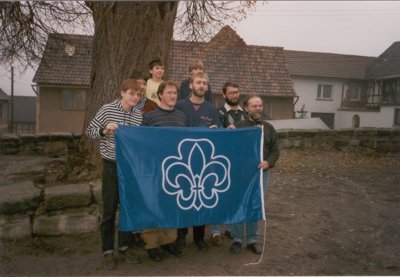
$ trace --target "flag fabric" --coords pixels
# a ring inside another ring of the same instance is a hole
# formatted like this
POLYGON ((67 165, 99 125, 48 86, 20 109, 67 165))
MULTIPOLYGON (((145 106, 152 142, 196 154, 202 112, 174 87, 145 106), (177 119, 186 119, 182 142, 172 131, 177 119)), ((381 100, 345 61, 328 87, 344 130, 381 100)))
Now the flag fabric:
POLYGON ((234 129, 183 128, 173 127, 145 127, 119 126, 115 134, 118 177, 119 183, 120 211, 119 231, 133 231, 154 228, 178 228, 211 224, 230 224, 256 221, 265 218, 262 184, 262 173, 258 166, 262 158, 262 129, 257 127, 234 129))

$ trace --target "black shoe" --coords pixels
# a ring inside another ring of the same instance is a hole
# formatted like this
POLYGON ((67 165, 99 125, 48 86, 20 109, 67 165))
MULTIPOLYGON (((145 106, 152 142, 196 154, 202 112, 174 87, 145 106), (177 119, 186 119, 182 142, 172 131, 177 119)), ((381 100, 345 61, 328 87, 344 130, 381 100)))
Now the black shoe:
POLYGON ((233 242, 230 248, 231 253, 232 253, 236 255, 240 254, 242 245, 241 244, 240 242, 233 242))
POLYGON ((186 241, 185 236, 178 236, 176 240, 176 245, 178 249, 181 249, 186 246, 186 241))
POLYGON ((160 262, 162 260, 159 250, 156 248, 150 248, 152 249, 148 249, 148 254, 149 256, 153 262, 160 262))
POLYGON ((262 246, 258 243, 252 243, 248 245, 247 244, 247 248, 255 254, 260 255, 262 252, 262 246))
POLYGON ((226 230, 224 234, 225 236, 232 240, 233 238, 233 236, 232 236, 230 231, 226 230))
POLYGON ((165 250, 171 254, 175 256, 180 257, 183 255, 181 251, 177 248, 175 244, 171 243, 167 244, 160 246, 165 250))
POLYGON ((142 249, 144 249, 145 244, 142 237, 140 233, 133 233, 132 236, 132 247, 142 249))
POLYGON ((198 240, 200 241, 195 241, 195 243, 200 251, 206 251, 208 250, 208 246, 205 242, 204 240, 198 240))

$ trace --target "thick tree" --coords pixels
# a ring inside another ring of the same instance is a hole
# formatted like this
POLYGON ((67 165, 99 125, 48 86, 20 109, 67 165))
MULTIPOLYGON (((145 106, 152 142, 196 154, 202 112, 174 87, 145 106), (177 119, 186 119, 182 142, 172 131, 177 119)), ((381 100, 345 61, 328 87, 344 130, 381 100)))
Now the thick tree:
MULTIPOLYGON (((85 123, 85 128, 101 105, 115 99, 118 92, 121 81, 129 76, 133 69, 137 69, 143 72, 148 72, 148 62, 155 58, 160 58, 164 63, 166 70, 166 78, 168 78, 169 58, 175 24, 179 29, 182 37, 189 40, 196 41, 208 39, 216 29, 216 25, 220 26, 228 22, 232 23, 242 19, 250 8, 254 6, 255 1, 194 1, 177 1, 109 2, 76 2, 72 1, 58 2, 27 1, 23 2, 0 2, 0 41, 2 41, 0 49, 0 62, 4 64, 17 59, 29 67, 37 62, 42 52, 49 33, 58 32, 70 32, 77 28, 87 28, 86 33, 94 26, 91 81, 85 123)), ((82 155, 75 156, 71 161, 70 166, 97 161, 90 153, 98 153, 93 149, 97 146, 83 136, 81 143, 82 155)))

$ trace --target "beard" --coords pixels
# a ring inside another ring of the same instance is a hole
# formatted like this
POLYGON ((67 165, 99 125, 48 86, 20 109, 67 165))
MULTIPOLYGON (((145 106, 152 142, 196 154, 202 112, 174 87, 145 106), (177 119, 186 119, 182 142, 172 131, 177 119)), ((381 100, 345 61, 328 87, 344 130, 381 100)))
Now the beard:
POLYGON ((249 116, 253 121, 258 123, 262 121, 263 116, 263 112, 261 111, 259 112, 255 112, 248 114, 249 116))
POLYGON ((192 89, 192 94, 196 96, 197 97, 204 97, 205 93, 205 91, 192 89))
POLYGON ((234 106, 238 105, 238 99, 231 99, 225 98, 225 102, 230 106, 234 106))

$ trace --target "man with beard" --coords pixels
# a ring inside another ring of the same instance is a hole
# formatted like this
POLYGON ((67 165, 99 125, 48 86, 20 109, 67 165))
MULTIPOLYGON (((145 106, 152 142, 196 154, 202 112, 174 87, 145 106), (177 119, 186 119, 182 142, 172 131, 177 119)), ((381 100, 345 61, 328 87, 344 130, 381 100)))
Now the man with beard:
MULTIPOLYGON (((263 147, 263 156, 264 160, 260 163, 258 167, 263 170, 263 183, 264 193, 267 189, 269 178, 269 169, 273 168, 279 157, 280 153, 278 146, 278 136, 273 126, 265 121, 263 118, 263 103, 261 98, 256 95, 249 95, 244 102, 244 108, 248 115, 248 118, 243 121, 234 124, 236 128, 240 128, 258 126, 263 127, 264 144, 263 147)), ((233 254, 238 254, 241 252, 242 242, 244 235, 244 228, 246 224, 247 245, 247 248, 254 253, 258 255, 262 253, 262 246, 258 242, 259 238, 258 229, 258 222, 256 221, 245 224, 234 224, 230 226, 233 238, 233 242, 230 249, 233 254)))
MULTIPOLYGON (((188 98, 183 99, 177 102, 176 109, 181 110, 186 116, 186 127, 202 127, 211 128, 222 127, 217 109, 210 103, 205 100, 205 96, 208 86, 208 78, 206 74, 201 72, 198 72, 192 75, 190 83, 190 88, 192 91, 192 95, 188 98)), ((205 226, 193 226, 193 239, 199 250, 203 251, 207 251, 208 247, 204 240, 205 230, 205 226)), ((185 239, 188 232, 188 228, 178 229, 178 236, 176 242, 178 247, 182 248, 185 244, 185 239)))
MULTIPOLYGON (((226 103, 221 107, 218 110, 220 114, 220 119, 222 123, 225 128, 235 128, 233 124, 242 121, 246 119, 247 115, 243 109, 239 106, 239 102, 240 94, 238 85, 234 83, 230 82, 226 82, 223 87, 222 95, 226 103)), ((215 246, 222 246, 221 229, 220 225, 211 225, 211 243, 215 246)), ((227 228, 224 234, 228 237, 232 239, 230 232, 227 228)))
POLYGON ((219 108, 220 118, 222 123, 224 127, 232 127, 234 123, 236 123, 245 120, 247 116, 243 109, 239 105, 239 100, 240 96, 239 89, 238 85, 231 82, 226 82, 223 87, 223 93, 222 95, 225 101, 225 105, 219 108))

